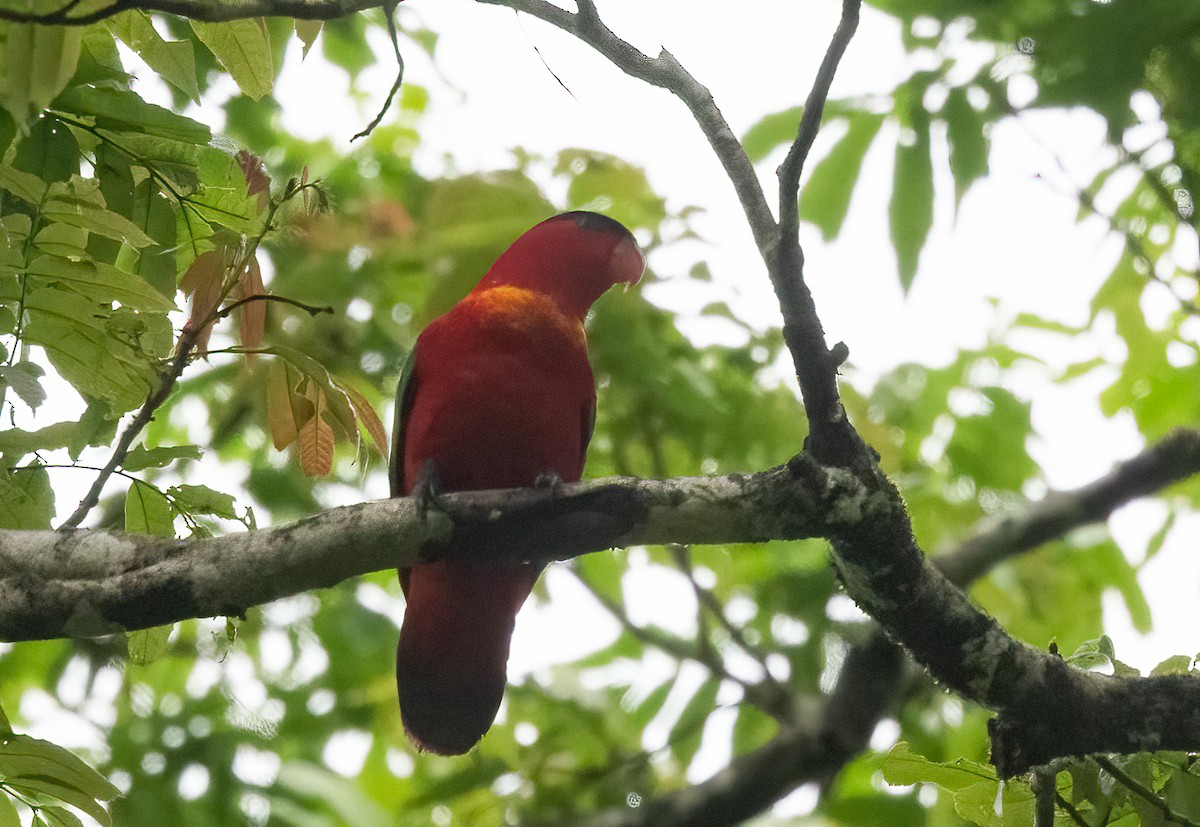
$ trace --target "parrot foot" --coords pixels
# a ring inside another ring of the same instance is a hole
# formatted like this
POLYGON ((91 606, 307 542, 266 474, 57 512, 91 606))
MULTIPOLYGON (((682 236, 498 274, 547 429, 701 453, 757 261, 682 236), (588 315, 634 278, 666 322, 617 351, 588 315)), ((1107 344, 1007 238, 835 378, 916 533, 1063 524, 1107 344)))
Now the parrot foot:
POLYGON ((549 471, 538 474, 533 483, 533 488, 540 489, 549 490, 552 497, 556 497, 564 483, 562 476, 557 471, 549 471))
POLYGON ((410 496, 415 498, 419 517, 424 521, 430 509, 444 511, 439 501, 443 491, 442 483, 434 462, 431 458, 425 461, 419 471, 410 496))

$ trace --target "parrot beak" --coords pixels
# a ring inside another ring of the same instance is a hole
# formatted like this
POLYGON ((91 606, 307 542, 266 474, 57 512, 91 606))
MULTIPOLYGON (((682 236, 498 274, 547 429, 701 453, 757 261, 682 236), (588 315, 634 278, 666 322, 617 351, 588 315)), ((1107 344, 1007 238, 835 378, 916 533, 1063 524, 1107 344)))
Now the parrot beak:
POLYGON ((609 270, 613 283, 624 283, 627 289, 637 283, 645 272, 646 264, 645 257, 631 236, 625 236, 617 243, 612 252, 609 264, 609 270))

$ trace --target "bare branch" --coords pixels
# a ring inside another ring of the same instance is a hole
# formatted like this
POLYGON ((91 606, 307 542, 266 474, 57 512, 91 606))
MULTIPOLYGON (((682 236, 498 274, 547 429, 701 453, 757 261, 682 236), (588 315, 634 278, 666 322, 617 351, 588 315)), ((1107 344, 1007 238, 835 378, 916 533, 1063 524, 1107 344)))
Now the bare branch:
POLYGON ((961 586, 973 581, 1001 561, 1059 537, 1078 527, 1106 520, 1116 509, 1133 500, 1155 492, 1196 473, 1200 457, 1200 438, 1195 431, 1182 429, 1174 432, 1136 456, 1122 463, 1107 475, 1081 488, 1068 492, 1054 493, 965 542, 952 552, 935 557, 933 562, 953 582, 961 586))
POLYGON ((255 302, 276 302, 292 306, 302 310, 313 316, 324 314, 334 314, 334 309, 328 305, 319 306, 308 304, 291 298, 275 294, 266 294, 260 293, 247 296, 227 304, 216 312, 215 318, 220 319, 226 318, 236 309, 244 305, 255 302))
POLYGON ((782 244, 798 245, 798 189, 803 167, 820 127, 824 106, 839 63, 857 28, 861 0, 843 0, 841 17, 804 107, 796 138, 778 171, 780 206, 780 235, 782 244))

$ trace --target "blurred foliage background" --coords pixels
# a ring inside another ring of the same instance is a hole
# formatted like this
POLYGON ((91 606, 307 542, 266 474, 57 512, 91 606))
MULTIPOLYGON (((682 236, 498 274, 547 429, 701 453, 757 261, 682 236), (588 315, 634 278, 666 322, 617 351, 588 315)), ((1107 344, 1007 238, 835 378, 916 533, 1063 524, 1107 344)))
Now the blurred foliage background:
MULTIPOLYGON (((4 429, 0 434, 0 528, 48 529, 73 508, 80 480, 106 461, 119 419, 142 405, 188 316, 178 285, 205 252, 250 247, 271 292, 330 314, 273 303, 254 358, 244 329, 225 321, 125 463, 88 523, 191 536, 285 522, 355 498, 384 462, 368 437, 369 417, 326 415, 337 445, 328 477, 305 476, 294 451, 274 450, 267 375, 282 359, 296 372, 291 390, 350 388, 385 421, 402 359, 424 325, 452 305, 520 231, 561 209, 601 209, 632 228, 651 255, 698 235, 691 208, 671 208, 640 168, 601 152, 566 147, 546 157, 516 149, 511 166, 475 174, 418 172, 412 162, 430 92, 407 82, 381 125, 349 151, 286 134, 271 86, 287 42, 298 37, 356 83, 380 58, 371 48, 385 24, 378 10, 318 25, 277 18, 211 25, 134 11, 69 30, 4 22, 0 127, 0 331, 4 429), (128 64, 131 49, 167 84, 178 111, 199 100, 224 114, 221 132, 142 100, 128 64), (252 193, 241 149, 263 159, 270 200, 252 193)), ((383 573, 225 618, 102 640, 0 644, 0 703, 16 728, 58 733, 122 793, 110 805, 114 824, 557 824, 681 787, 773 737, 778 723, 753 698, 760 683, 781 684, 800 705, 830 688, 849 644, 863 637, 867 626, 839 592, 822 543, 781 543, 763 547, 626 549, 557 566, 554 582, 593 596, 585 611, 612 634, 576 660, 526 674, 510 687, 497 725, 467 759, 414 756, 399 725, 392 668, 401 603, 394 575, 383 573), (689 594, 672 629, 643 622, 634 598, 655 582, 686 583, 689 594)), ((901 285, 912 285, 934 217, 935 180, 948 171, 957 202, 985 176, 995 126, 1029 111, 1087 109, 1104 117, 1113 162, 1077 194, 1081 219, 1099 216, 1124 244, 1082 327, 1022 314, 944 365, 903 364, 873 384, 850 377, 843 390, 850 415, 905 494, 920 544, 932 553, 955 547, 986 519, 1015 512, 1044 478, 1030 452, 1032 400, 1014 390, 1013 371, 1035 371, 1070 390, 1086 375, 1106 378, 1094 405, 1108 417, 1130 416, 1147 441, 1200 419, 1195 203, 1200 187, 1200 6, 1189 0, 943 2, 939 0, 875 0, 867 13, 892 17, 917 66, 886 98, 831 100, 826 118, 844 131, 805 177, 800 214, 828 240, 839 236, 868 150, 882 145, 894 158, 888 219, 901 285), (1067 349, 1102 325, 1123 344, 1059 370, 1017 344, 1030 329, 1067 349), (1170 312, 1147 312, 1148 295, 1170 297, 1170 312)), ((589 337, 602 403, 586 474, 664 476, 758 470, 787 460, 803 444, 803 414, 782 364, 779 330, 756 328, 719 301, 687 315, 634 293, 605 295, 590 320, 589 337), (687 331, 698 315, 733 323, 737 344, 697 345, 687 331)), ((1028 824, 1029 784, 1006 784, 1004 817, 993 806, 1000 788, 987 764, 986 714, 917 676, 869 751, 797 806, 762 815, 760 824, 1028 824)), ((1124 668, 1104 636, 1104 595, 1117 593, 1139 631, 1152 622, 1137 574, 1200 501, 1195 480, 1162 496, 1161 523, 1144 549, 1121 549, 1104 529, 1080 532, 1003 565, 971 592, 1017 638, 1079 654, 1080 667, 1124 668)), ((1091 762, 1077 762, 1058 778, 1074 824, 1162 823, 1164 809, 1200 821, 1200 772, 1186 755, 1142 755, 1114 759, 1132 786, 1091 762)), ((1 765, 0 825, 33 808, 41 824, 71 823, 72 788, 101 801, 110 796, 92 781, 42 790, 1 765)), ((748 155, 762 165, 793 138, 800 109, 767 114, 744 136, 748 155)), ((438 36, 401 14, 400 48, 438 57, 438 36)), ((648 280, 700 287, 713 278, 700 258, 687 272, 649 272, 648 280)), ((1161 669, 1188 672, 1195 663, 1185 651, 1161 669)))

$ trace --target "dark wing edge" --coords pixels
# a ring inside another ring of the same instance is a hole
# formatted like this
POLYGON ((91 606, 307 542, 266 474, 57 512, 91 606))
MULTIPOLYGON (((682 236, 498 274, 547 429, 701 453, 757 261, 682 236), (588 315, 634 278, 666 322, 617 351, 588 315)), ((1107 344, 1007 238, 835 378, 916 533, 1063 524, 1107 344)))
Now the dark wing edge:
POLYGON ((416 346, 409 353, 402 367, 396 393, 389 470, 390 496, 394 498, 406 496, 404 474, 404 431, 407 418, 412 406, 416 388, 415 376, 416 346))

